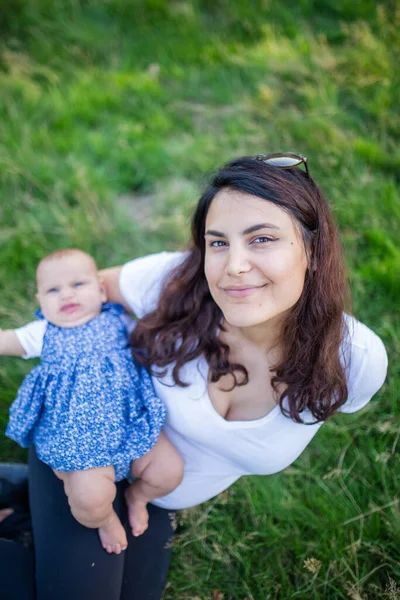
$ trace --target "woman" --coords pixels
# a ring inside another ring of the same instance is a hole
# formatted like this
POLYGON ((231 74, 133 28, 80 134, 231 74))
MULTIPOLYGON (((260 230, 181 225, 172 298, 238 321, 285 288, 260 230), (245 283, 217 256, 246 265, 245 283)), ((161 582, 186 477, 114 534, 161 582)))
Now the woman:
MULTIPOLYGON (((323 195, 309 174, 305 156, 286 153, 236 159, 221 168, 212 179, 199 202, 192 222, 192 244, 187 253, 163 253, 145 257, 103 272, 109 299, 123 304, 140 319, 132 335, 133 356, 152 371, 157 393, 169 410, 165 432, 186 463, 183 481, 172 493, 155 501, 148 531, 142 538, 130 539, 127 552, 120 556, 101 556, 95 549, 94 532, 67 521, 67 507, 62 515, 51 506, 58 482, 33 455, 31 459, 31 496, 37 567, 38 599, 56 598, 140 599, 159 598, 168 568, 169 550, 163 549, 172 529, 168 511, 192 506, 215 496, 244 474, 272 474, 285 468, 299 456, 325 420, 337 411, 353 412, 363 407, 384 383, 388 359, 382 342, 370 329, 344 313, 347 287, 337 230, 323 195), (62 548, 56 547, 56 539, 63 540, 62 548), (70 541, 65 543, 66 531, 70 532, 70 541), (70 576, 78 570, 75 582, 70 576)), ((124 511, 120 495, 117 500, 119 514, 124 511)))

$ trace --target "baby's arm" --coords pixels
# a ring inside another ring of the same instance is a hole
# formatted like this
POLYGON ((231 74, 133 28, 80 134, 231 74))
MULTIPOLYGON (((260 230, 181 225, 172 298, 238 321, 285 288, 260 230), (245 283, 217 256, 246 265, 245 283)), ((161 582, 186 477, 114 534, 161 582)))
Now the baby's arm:
POLYGON ((17 335, 14 330, 0 330, 0 355, 17 356, 23 356, 26 352, 19 340, 17 335))
POLYGON ((11 330, 0 331, 0 355, 21 356, 24 358, 32 358, 41 356, 43 340, 47 323, 43 318, 32 322, 22 327, 11 330))

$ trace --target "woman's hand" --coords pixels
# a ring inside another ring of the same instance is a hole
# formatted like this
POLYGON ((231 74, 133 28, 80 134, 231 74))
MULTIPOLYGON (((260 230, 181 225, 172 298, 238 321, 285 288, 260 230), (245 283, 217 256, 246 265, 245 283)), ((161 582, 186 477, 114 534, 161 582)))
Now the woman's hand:
POLYGON ((119 281, 120 274, 122 266, 112 267, 113 268, 104 269, 99 271, 99 277, 102 284, 104 285, 107 298, 109 302, 120 304, 125 307, 128 312, 132 312, 129 306, 122 295, 120 290, 119 281))

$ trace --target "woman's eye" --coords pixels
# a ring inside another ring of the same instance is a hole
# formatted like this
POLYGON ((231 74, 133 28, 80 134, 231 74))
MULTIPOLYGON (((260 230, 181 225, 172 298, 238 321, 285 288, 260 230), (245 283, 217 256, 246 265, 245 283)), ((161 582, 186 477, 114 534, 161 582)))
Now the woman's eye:
POLYGON ((276 241, 276 238, 273 238, 265 236, 260 236, 252 240, 252 243, 256 243, 259 244, 271 242, 276 241))
POLYGON ((214 248, 221 247, 222 247, 226 245, 226 242, 222 240, 216 240, 209 243, 210 247, 216 247, 214 248))

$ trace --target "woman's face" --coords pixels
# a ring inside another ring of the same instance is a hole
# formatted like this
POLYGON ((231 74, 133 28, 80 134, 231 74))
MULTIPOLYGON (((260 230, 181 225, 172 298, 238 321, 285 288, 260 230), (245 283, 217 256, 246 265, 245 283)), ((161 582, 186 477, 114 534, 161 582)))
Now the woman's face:
POLYGON ((279 322, 290 311, 302 294, 307 266, 307 259, 303 241, 300 233, 289 214, 271 202, 243 193, 226 189, 217 194, 211 204, 206 218, 205 237, 206 252, 205 257, 205 274, 213 299, 220 308, 226 321, 232 326, 244 328, 279 322))

